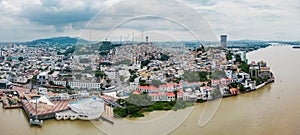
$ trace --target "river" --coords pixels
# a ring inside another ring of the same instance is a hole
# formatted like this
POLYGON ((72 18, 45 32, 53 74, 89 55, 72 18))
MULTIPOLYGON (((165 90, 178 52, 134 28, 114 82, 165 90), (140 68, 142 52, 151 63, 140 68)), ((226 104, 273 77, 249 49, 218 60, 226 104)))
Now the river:
POLYGON ((222 99, 222 100, 216 112, 207 124, 202 127, 198 125, 200 116, 203 111, 206 104, 198 104, 185 110, 164 112, 154 112, 147 114, 145 118, 131 119, 117 119, 114 125, 101 121, 66 121, 46 120, 42 128, 36 127, 30 127, 28 120, 22 109, 18 109, 4 110, 0 105, 0 135, 41 135, 39 134, 47 135, 62 134, 66 135, 71 134, 97 134, 101 135, 106 133, 113 134, 166 134, 179 135, 186 134, 190 135, 211 134, 298 134, 300 131, 300 101, 300 61, 300 51, 289 47, 269 47, 248 53, 247 57, 249 61, 256 61, 263 60, 267 62, 276 78, 275 83, 270 84, 258 90, 237 96, 222 99))

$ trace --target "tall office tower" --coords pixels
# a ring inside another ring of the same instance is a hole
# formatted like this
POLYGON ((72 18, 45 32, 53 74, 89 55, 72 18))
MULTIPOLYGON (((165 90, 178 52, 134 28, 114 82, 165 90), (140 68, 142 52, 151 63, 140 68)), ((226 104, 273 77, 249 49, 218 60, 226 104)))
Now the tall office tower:
POLYGON ((150 42, 149 41, 149 37, 147 35, 146 37, 146 43, 150 42))
POLYGON ((221 46, 225 48, 227 47, 227 35, 221 35, 221 46))

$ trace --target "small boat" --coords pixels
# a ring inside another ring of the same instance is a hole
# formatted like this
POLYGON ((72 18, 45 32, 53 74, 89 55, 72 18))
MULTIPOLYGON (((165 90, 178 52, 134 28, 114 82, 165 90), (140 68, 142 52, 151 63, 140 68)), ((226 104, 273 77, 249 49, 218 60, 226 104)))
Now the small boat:
POLYGON ((36 120, 30 119, 30 125, 35 125, 42 126, 43 124, 43 120, 34 119, 36 120))
POLYGON ((74 120, 78 118, 78 115, 76 114, 71 114, 70 117, 71 120, 74 120))
POLYGON ((64 114, 63 119, 65 120, 70 118, 70 116, 67 112, 67 114, 64 114))
POLYGON ((63 114, 57 113, 55 115, 56 120, 61 120, 63 118, 62 115, 63 114))
POLYGON ((300 49, 300 48, 299 44, 298 46, 293 46, 294 49, 300 49))

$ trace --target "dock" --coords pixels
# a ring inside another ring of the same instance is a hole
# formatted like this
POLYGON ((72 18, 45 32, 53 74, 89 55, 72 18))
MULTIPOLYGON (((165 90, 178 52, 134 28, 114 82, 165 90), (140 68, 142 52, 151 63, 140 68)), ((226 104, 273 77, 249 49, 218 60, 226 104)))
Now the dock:
POLYGON ((75 101, 75 99, 70 99, 72 100, 53 101, 54 106, 49 106, 42 103, 40 104, 38 104, 38 111, 36 114, 35 105, 36 104, 30 102, 26 100, 22 100, 23 108, 25 111, 27 115, 30 119, 35 118, 37 116, 38 119, 47 119, 54 118, 56 113, 64 111, 69 110, 69 109, 68 105, 70 101, 71 102, 75 101))
POLYGON ((112 124, 114 124, 114 116, 113 107, 106 105, 104 107, 104 111, 101 117, 103 120, 108 122, 112 124))
POLYGON ((22 104, 20 103, 13 104, 11 105, 9 104, 9 100, 13 100, 11 99, 9 99, 4 96, 1 98, 2 105, 3 103, 3 108, 6 109, 21 108, 22 108, 22 104))

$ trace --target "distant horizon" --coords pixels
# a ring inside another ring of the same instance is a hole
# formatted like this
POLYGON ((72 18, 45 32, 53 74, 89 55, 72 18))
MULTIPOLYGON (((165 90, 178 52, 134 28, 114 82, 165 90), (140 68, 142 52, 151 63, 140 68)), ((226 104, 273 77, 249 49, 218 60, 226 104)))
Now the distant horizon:
MULTIPOLYGON (((20 43, 31 42, 33 41, 46 39, 61 38, 65 37, 68 38, 79 38, 86 41, 91 42, 101 42, 106 40, 100 40, 96 41, 96 40, 91 41, 83 38, 78 37, 66 36, 55 36, 53 37, 37 38, 37 39, 22 41, 0 41, 0 43, 20 43)), ((300 40, 279 40, 281 39, 275 40, 265 40, 249 39, 234 39, 232 40, 228 39, 227 42, 244 41, 249 41, 266 42, 272 42, 276 41, 281 42, 300 42, 300 40)), ((152 42, 199 42, 196 40, 188 40, 172 41, 158 41, 160 40, 156 41, 155 40, 153 41, 149 41, 152 42)), ((202 42, 220 42, 218 41, 213 41, 199 40, 202 42)), ((121 42, 117 40, 109 40, 108 38, 108 41, 115 42, 121 42)), ((123 42, 131 42, 130 40, 128 41, 121 41, 123 42)), ((133 41, 136 42, 144 42, 142 41, 133 41)))

